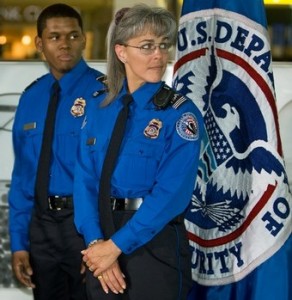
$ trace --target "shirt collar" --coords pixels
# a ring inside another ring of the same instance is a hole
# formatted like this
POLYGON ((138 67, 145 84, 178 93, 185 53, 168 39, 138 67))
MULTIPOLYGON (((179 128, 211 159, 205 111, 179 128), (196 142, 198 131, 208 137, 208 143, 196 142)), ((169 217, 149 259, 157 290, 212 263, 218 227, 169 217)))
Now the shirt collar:
MULTIPOLYGON (((140 87, 133 93, 132 94, 133 100, 134 98, 135 105, 139 107, 139 106, 143 107, 151 105, 155 106, 154 105, 152 101, 153 96, 159 89, 163 83, 165 82, 162 81, 155 83, 146 83, 144 84, 140 87)), ((121 98, 124 94, 128 93, 127 88, 127 83, 125 79, 122 90, 120 94, 121 98)))
POLYGON ((77 86, 80 79, 84 74, 87 69, 88 66, 87 65, 83 58, 81 58, 79 62, 68 72, 63 75, 59 81, 59 84, 61 88, 62 92, 62 93, 66 93, 70 94, 70 91, 73 91, 75 86, 77 86))

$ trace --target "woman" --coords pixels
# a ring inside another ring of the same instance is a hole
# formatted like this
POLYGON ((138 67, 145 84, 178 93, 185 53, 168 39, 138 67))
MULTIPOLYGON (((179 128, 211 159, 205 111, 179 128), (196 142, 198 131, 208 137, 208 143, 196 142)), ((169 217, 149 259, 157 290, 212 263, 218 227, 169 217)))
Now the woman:
POLYGON ((198 163, 202 126, 202 117, 193 102, 178 94, 166 85, 162 80, 167 64, 171 47, 175 43, 177 30, 175 18, 167 11, 161 8, 151 8, 145 5, 138 5, 118 11, 112 23, 108 35, 108 89, 102 106, 90 111, 83 129, 75 179, 74 198, 76 202, 75 222, 78 230, 84 237, 88 247, 83 253, 83 259, 88 267, 88 299, 160 299, 185 299, 191 284, 191 255, 182 216, 191 199, 198 163), (104 160, 117 115, 121 109, 123 98, 131 98, 126 129, 111 179, 110 193, 112 204, 111 208, 116 230, 108 236, 105 233, 111 217, 106 221, 101 220, 103 213, 99 205, 103 184, 99 185, 104 160))

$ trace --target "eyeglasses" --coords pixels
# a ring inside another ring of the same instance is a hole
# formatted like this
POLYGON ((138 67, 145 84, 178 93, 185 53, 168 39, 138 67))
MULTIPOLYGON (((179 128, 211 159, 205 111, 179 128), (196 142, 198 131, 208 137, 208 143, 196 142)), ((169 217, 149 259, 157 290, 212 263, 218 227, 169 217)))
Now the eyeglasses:
POLYGON ((164 42, 162 43, 156 43, 158 44, 152 43, 148 43, 144 44, 141 46, 135 46, 127 44, 123 44, 123 46, 127 47, 136 48, 140 50, 142 54, 146 55, 150 55, 154 53, 158 47, 160 51, 165 54, 169 52, 172 47, 173 46, 169 43, 164 42))

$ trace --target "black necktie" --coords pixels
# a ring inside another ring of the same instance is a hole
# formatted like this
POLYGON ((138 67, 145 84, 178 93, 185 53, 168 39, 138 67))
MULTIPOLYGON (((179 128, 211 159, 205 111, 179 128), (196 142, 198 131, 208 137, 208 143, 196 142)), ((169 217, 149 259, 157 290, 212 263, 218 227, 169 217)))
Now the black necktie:
POLYGON ((99 189, 99 208, 101 227, 102 227, 105 238, 109 238, 115 231, 115 229, 112 214, 111 203, 110 199, 111 181, 111 176, 114 169, 120 146, 123 138, 126 125, 129 108, 129 103, 133 101, 132 95, 125 95, 123 99, 123 107, 119 113, 115 123, 107 151, 104 161, 101 174, 99 189))
POLYGON ((58 81, 56 81, 52 86, 51 91, 51 95, 46 117, 43 134, 42 144, 38 163, 38 167, 36 176, 35 189, 36 206, 37 210, 40 214, 47 209, 48 205, 48 197, 49 177, 51 156, 53 136, 54 135, 55 119, 58 104, 60 88, 58 81))

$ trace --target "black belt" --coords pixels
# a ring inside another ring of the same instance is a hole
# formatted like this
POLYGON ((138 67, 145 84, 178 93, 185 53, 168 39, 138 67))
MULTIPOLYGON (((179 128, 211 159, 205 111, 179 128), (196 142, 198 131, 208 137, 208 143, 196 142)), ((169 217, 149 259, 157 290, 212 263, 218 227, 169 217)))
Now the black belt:
POLYGON ((138 210, 143 201, 143 198, 119 198, 111 197, 111 204, 112 210, 117 211, 117 210, 122 211, 132 210, 133 211, 138 210))
MULTIPOLYGON (((127 211, 131 210, 133 211, 138 210, 143 201, 143 198, 119 198, 111 197, 111 206, 113 211, 127 211)), ((171 221, 170 220, 170 224, 182 224, 184 221, 184 216, 185 215, 181 214, 177 216, 171 221)))
POLYGON ((49 196, 48 198, 49 210, 56 210, 58 211, 64 209, 73 209, 73 197, 71 196, 60 196, 54 195, 56 196, 49 196))

